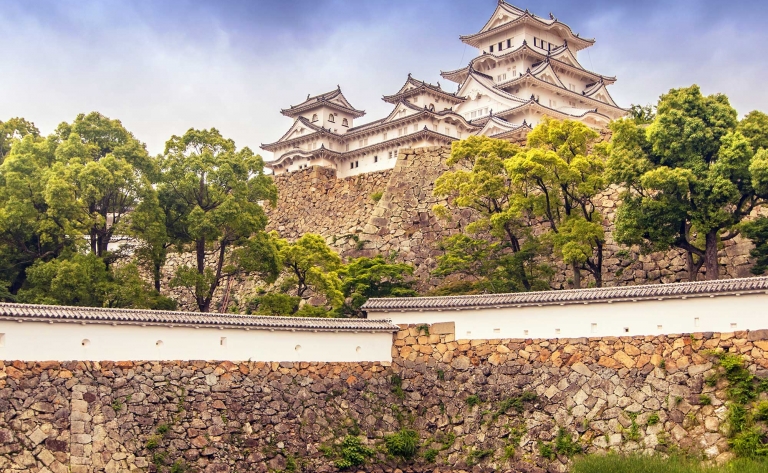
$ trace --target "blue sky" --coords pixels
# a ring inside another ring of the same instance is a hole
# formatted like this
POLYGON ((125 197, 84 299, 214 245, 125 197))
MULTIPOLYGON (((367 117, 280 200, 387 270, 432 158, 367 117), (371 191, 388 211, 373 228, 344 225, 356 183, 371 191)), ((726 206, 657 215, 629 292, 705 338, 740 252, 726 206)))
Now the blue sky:
MULTIPOLYGON (((408 73, 455 91, 455 84, 440 79, 439 72, 465 66, 474 51, 459 41, 457 36, 476 32, 493 12, 497 0, 295 0, 283 1, 209 0, 100 0, 0 0, 0 121, 18 115, 32 120, 47 134, 61 121, 71 121, 77 113, 97 110, 124 123, 154 154, 162 151, 165 140, 190 128, 216 127, 238 144, 258 151, 259 144, 277 140, 292 122, 278 110, 340 85, 352 104, 369 112, 358 123, 383 117, 392 107, 379 99, 399 89, 408 73)), ((757 0, 724 2, 720 0, 630 1, 521 0, 513 3, 540 15, 552 13, 583 36, 597 38, 597 44, 579 56, 584 67, 619 79, 610 90, 620 105, 655 102, 659 95, 672 88, 698 83, 706 93, 725 92, 742 115, 756 108, 768 112, 768 93, 764 88, 768 65, 763 50, 768 40, 768 2, 757 0)))

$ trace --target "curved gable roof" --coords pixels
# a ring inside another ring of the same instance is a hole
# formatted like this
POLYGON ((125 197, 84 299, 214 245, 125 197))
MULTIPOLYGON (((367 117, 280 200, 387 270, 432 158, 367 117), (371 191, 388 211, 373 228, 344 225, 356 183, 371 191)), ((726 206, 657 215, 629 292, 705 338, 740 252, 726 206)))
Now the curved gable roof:
POLYGON ((343 94, 339 86, 335 90, 314 96, 307 96, 307 99, 298 105, 293 105, 288 109, 282 109, 281 114, 294 118, 304 112, 313 110, 322 106, 329 106, 351 114, 356 118, 363 116, 365 113, 364 111, 355 109, 343 94))
POLYGON ((450 93, 442 89, 439 83, 435 85, 414 79, 409 72, 406 82, 396 93, 382 98, 386 102, 395 104, 404 98, 428 91, 443 97, 454 103, 458 103, 462 102, 466 99, 458 96, 454 93, 450 93))

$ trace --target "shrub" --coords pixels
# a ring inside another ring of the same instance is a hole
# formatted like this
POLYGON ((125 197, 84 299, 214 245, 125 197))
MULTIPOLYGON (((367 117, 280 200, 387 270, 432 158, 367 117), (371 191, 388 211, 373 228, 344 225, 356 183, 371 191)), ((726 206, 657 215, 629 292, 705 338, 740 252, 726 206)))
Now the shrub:
POLYGON ((402 429, 394 434, 385 436, 385 445, 388 453, 396 457, 399 457, 405 460, 411 460, 416 454, 419 447, 419 435, 415 430, 407 429, 402 429))
POLYGON ((572 436, 565 428, 559 428, 558 432, 554 441, 555 445, 554 447, 556 452, 569 458, 573 457, 577 454, 582 453, 583 447, 578 442, 574 441, 572 436))
POLYGON ((758 421, 768 421, 768 401, 762 401, 756 404, 754 415, 753 418, 758 421))
POLYGON ((429 463, 434 463, 439 452, 437 449, 429 449, 425 451, 423 455, 425 460, 429 463))
POLYGON ((699 404, 703 406, 707 406, 712 404, 712 400, 710 396, 703 394, 699 396, 699 404))
POLYGON ((658 413, 654 412, 648 417, 647 424, 648 426, 652 426, 658 424, 660 421, 660 417, 658 413))
POLYGON ((478 395, 469 395, 466 400, 466 404, 471 408, 481 403, 481 401, 478 395))
POLYGON ((477 450, 472 450, 469 454, 467 460, 467 465, 472 466, 476 464, 481 460, 487 457, 492 456, 494 451, 491 449, 481 449, 477 450))
POLYGON ((706 465, 696 458, 690 458, 675 456, 667 458, 657 455, 633 455, 625 456, 613 453, 605 455, 591 455, 575 457, 571 473, 695 473, 758 473, 767 471, 768 463, 752 460, 740 459, 727 464, 716 466, 710 466, 706 465))
POLYGON ((267 293, 262 296, 251 299, 248 304, 249 311, 262 315, 283 316, 287 316, 295 313, 298 309, 301 298, 280 293, 267 293))
POLYGON ((401 400, 405 398, 405 393, 402 387, 402 378, 398 374, 394 374, 390 377, 391 391, 392 393, 401 400))
POLYGON ((375 202, 379 202, 383 195, 383 191, 374 191, 370 196, 370 198, 375 202))
POLYGON ((337 447, 336 450, 339 457, 335 462, 335 466, 340 469, 344 469, 354 467, 361 466, 365 464, 367 460, 375 454, 374 450, 363 445, 359 437, 347 435, 337 447))

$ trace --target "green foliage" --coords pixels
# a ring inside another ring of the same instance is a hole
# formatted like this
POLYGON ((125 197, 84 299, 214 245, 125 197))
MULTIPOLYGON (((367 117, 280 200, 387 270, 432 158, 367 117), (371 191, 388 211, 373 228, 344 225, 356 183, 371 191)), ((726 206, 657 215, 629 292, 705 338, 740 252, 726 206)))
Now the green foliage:
POLYGON ((166 435, 170 430, 170 425, 166 424, 167 423, 162 423, 156 427, 156 433, 162 436, 166 435))
POLYGON ((643 455, 639 454, 624 456, 613 453, 605 455, 591 455, 575 457, 571 471, 573 473, 657 473, 661 472, 668 473, 764 473, 768 468, 768 462, 745 459, 740 459, 721 465, 712 465, 697 458, 690 458, 678 456, 665 457, 658 455, 643 455))
POLYGON ((550 443, 546 443, 539 441, 537 444, 539 455, 544 458, 550 460, 554 460, 556 456, 554 448, 550 443))
POLYGON ((711 405, 712 404, 712 400, 710 396, 705 394, 701 394, 699 397, 699 404, 703 406, 711 405))
POLYGON ((439 450, 435 449, 428 449, 424 452, 423 456, 426 462, 430 463, 434 463, 436 460, 438 453, 439 455, 439 450))
POLYGON ((749 139, 737 129, 737 114, 724 95, 703 96, 697 85, 688 88, 674 89, 661 97, 657 107, 657 115, 648 127, 640 127, 631 119, 618 120, 610 125, 614 137, 606 151, 610 156, 608 167, 608 178, 627 189, 621 196, 622 203, 617 212, 615 237, 618 242, 629 245, 638 244, 644 252, 661 251, 676 247, 686 252, 690 278, 694 281, 701 265, 706 265, 707 279, 718 279, 717 251, 720 241, 734 237, 739 224, 753 209, 764 204, 768 191, 768 152, 754 150, 749 139))
POLYGON ((467 406, 471 408, 477 405, 480 405, 482 401, 478 395, 471 395, 466 398, 466 402, 467 406))
POLYGON ((557 453, 570 458, 582 452, 584 448, 576 441, 574 441, 572 435, 565 429, 561 427, 558 430, 554 443, 554 449, 557 453))
MULTIPOLYGON (((439 259, 437 273, 460 272, 481 281, 489 279, 500 279, 508 285, 530 290, 539 284, 535 258, 527 249, 535 247, 529 225, 535 217, 533 209, 529 208, 518 198, 524 190, 509 176, 505 163, 520 152, 520 148, 506 141, 472 136, 452 144, 452 152, 447 164, 453 168, 444 173, 436 180, 434 191, 435 196, 453 198, 452 205, 472 213, 472 222, 464 228, 467 235, 478 235, 482 238, 451 239, 444 242, 446 256, 439 259), (468 246, 468 251, 463 255, 458 246, 468 246), (483 262, 492 257, 495 263, 483 262), (487 234, 489 239, 481 237, 487 234)), ((449 213, 446 207, 436 206, 432 211, 439 217, 448 219, 449 213)))
POLYGON ((369 298, 398 297, 407 297, 416 296, 417 292, 413 289, 414 281, 410 280, 415 268, 410 264, 394 262, 395 255, 386 256, 378 255, 372 258, 364 257, 353 259, 339 269, 339 274, 341 281, 340 289, 345 300, 339 311, 344 316, 362 316, 360 308, 369 298))
POLYGON ((145 448, 149 450, 154 450, 158 448, 159 446, 159 438, 156 436, 151 436, 147 441, 145 445, 145 448))
POLYGON ((631 119, 638 125, 646 125, 652 123, 656 116, 655 107, 651 104, 643 106, 641 105, 633 104, 630 108, 629 114, 631 119))
POLYGON ((419 434, 415 430, 409 429, 403 429, 393 434, 384 436, 384 440, 387 451, 390 455, 406 460, 412 460, 416 455, 419 448, 419 434))
POLYGON ((754 420, 759 421, 768 421, 768 400, 763 400, 756 404, 753 416, 754 420))
POLYGON ((162 179, 157 191, 169 196, 170 201, 177 202, 175 223, 168 230, 170 239, 181 249, 192 249, 196 255, 196 264, 192 266, 180 265, 171 281, 171 287, 185 287, 194 298, 201 312, 208 312, 214 292, 224 280, 242 272, 256 272, 267 280, 274 280, 278 270, 275 244, 263 233, 267 220, 261 202, 276 203, 277 191, 270 176, 265 175, 263 159, 248 148, 237 150, 233 141, 223 137, 217 129, 206 130, 191 129, 182 136, 174 136, 167 142, 161 162, 162 179), (227 251, 238 246, 238 251, 227 251))
POLYGON ((747 458, 763 457, 768 456, 768 444, 765 440, 766 436, 765 430, 758 426, 751 426, 741 431, 732 438, 730 442, 731 447, 736 455, 747 458))
POLYGON ((401 400, 405 398, 405 393, 402 388, 402 378, 397 374, 393 374, 390 378, 391 392, 397 397, 401 400))
POLYGON ((494 451, 493 449, 472 449, 469 453, 467 457, 467 465, 472 466, 478 464, 480 461, 493 455, 494 451))
POLYGON ((383 191, 376 191, 372 193, 370 197, 374 202, 379 202, 383 195, 383 191))
POLYGON ((631 412, 625 412, 631 422, 630 427, 622 431, 624 438, 628 441, 633 441, 638 442, 641 438, 640 427, 637 421, 638 414, 631 412))
POLYGON ((171 465, 170 469, 170 473, 185 473, 189 471, 189 467, 184 460, 178 459, 171 465))
POLYGON ((750 270, 753 274, 760 275, 765 274, 766 269, 768 269, 768 218, 763 217, 759 217, 754 220, 742 223, 740 228, 745 237, 751 240, 754 246, 750 251, 750 255, 755 259, 755 264, 750 270))
POLYGON ((507 413, 510 409, 514 408, 518 413, 522 413, 524 410, 526 402, 531 402, 537 399, 535 392, 529 391, 523 391, 520 395, 507 398, 501 401, 497 410, 493 414, 491 421, 492 422, 502 415, 507 413))
POLYGON ((340 469, 345 469, 362 466, 375 454, 374 450, 364 445, 359 437, 347 435, 341 442, 326 450, 326 456, 335 456, 336 460, 334 462, 335 466, 340 469))
POLYGON ((647 420, 647 425, 649 426, 653 426, 659 423, 660 421, 660 417, 658 413, 655 412, 651 414, 650 415, 647 420))
POLYGON ((343 302, 339 272, 341 268, 341 257, 329 247, 321 236, 315 234, 307 233, 292 243, 280 239, 276 240, 279 261, 283 272, 290 277, 296 295, 303 298, 309 289, 316 294, 325 296, 328 304, 334 307, 339 307, 343 302))
POLYGON ((40 133, 34 123, 30 122, 23 118, 17 117, 8 120, 4 122, 0 121, 0 164, 11 149, 13 144, 28 135, 30 135, 35 138, 39 137, 40 133))
POLYGON ((248 302, 248 308, 249 312, 263 315, 282 316, 288 316, 294 314, 298 309, 301 298, 279 293, 269 293, 253 298, 248 302))
POLYGON ((119 398, 115 398, 111 404, 112 409, 117 413, 117 412, 121 411, 124 406, 124 405, 120 400, 119 398))
POLYGON ((754 151, 761 149, 768 149, 768 115, 759 111, 752 111, 743 118, 737 126, 737 130, 748 139, 754 151))

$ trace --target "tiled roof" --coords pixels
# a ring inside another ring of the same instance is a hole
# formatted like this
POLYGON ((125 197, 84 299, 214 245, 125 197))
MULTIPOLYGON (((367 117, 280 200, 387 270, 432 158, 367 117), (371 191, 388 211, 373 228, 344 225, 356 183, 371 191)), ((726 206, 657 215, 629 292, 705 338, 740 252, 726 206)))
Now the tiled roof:
POLYGON ((0 303, 0 320, 62 322, 109 324, 190 326, 224 328, 238 328, 260 330, 341 331, 377 331, 390 332, 397 331, 398 327, 386 320, 374 320, 343 318, 313 318, 291 317, 252 316, 230 314, 204 313, 102 308, 40 305, 8 303, 0 303))
POLYGON ((480 308, 494 308, 551 305, 579 304, 603 302, 647 300, 651 299, 697 297, 731 294, 744 294, 762 292, 768 292, 768 277, 749 278, 633 286, 519 293, 458 296, 369 299, 361 309, 368 311, 453 310, 480 308))

